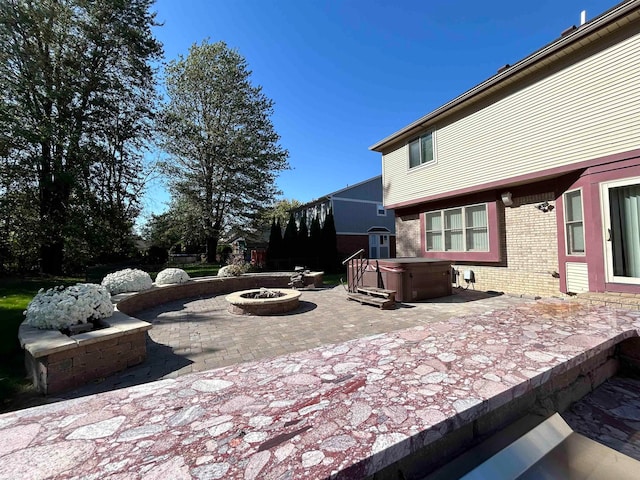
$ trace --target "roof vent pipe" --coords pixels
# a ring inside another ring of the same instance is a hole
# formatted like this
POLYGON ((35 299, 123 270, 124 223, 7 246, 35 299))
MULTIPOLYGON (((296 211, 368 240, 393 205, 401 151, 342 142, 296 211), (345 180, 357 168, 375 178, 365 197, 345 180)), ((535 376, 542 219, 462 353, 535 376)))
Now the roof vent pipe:
POLYGON ((581 12, 580 21, 580 26, 584 25, 586 22, 586 10, 582 10, 581 12))

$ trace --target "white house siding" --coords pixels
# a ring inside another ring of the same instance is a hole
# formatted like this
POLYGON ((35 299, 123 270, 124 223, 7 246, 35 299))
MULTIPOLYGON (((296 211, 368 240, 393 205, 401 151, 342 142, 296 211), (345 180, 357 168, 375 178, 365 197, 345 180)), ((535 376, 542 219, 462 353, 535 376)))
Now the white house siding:
POLYGON ((566 265, 566 287, 568 292, 575 293, 580 293, 589 291, 588 270, 588 263, 567 262, 566 265))
POLYGON ((483 108, 448 124, 436 125, 436 149, 437 163, 408 171, 408 152, 406 144, 383 155, 383 179, 385 186, 385 205, 394 205, 500 180, 639 148, 640 144, 640 40, 640 34, 636 34, 610 47, 519 90, 483 108))

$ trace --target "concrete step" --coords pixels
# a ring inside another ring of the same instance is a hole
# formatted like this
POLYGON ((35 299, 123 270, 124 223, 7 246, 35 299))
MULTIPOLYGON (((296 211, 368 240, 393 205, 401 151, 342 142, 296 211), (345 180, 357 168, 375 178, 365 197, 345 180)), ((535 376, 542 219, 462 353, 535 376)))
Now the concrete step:
POLYGON ((357 301, 363 304, 367 304, 377 306, 382 309, 387 309, 393 307, 395 304, 395 300, 387 298, 376 297, 374 296, 361 293, 348 293, 347 296, 349 300, 357 301))

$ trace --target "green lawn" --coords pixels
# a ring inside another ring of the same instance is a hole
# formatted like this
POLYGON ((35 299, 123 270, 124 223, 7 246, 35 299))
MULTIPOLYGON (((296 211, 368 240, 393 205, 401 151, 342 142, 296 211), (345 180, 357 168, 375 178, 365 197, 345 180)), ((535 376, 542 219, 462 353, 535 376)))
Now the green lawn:
POLYGON ((213 276, 217 275, 220 265, 204 264, 191 264, 179 266, 181 265, 172 266, 172 268, 180 268, 188 273, 190 277, 194 277, 213 276))
POLYGON ((345 283, 346 281, 346 274, 344 273, 337 273, 333 274, 324 274, 323 277, 323 285, 328 286, 334 286, 340 284, 340 282, 341 278, 345 283))
POLYGON ((83 280, 80 278, 63 277, 65 278, 36 278, 0 279, 0 411, 10 398, 21 391, 29 388, 30 382, 25 378, 24 357, 18 341, 18 328, 23 319, 23 312, 30 301, 40 288, 49 288, 59 285, 70 285, 83 280))

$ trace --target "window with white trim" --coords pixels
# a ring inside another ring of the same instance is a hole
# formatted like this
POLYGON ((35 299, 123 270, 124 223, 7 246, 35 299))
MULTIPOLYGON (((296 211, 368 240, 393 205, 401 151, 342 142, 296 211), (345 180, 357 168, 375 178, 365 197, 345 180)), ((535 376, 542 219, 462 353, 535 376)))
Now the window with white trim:
POLYGON ((456 208, 434 211, 425 213, 425 230, 426 240, 425 245, 427 251, 444 251, 477 252, 489 251, 489 240, 488 227, 487 204, 481 204, 456 208))
POLYGON ((413 168, 422 165, 434 162, 435 158, 434 151, 433 132, 429 132, 410 142, 409 143, 409 168, 413 168))
POLYGON ((386 216, 386 211, 383 205, 381 204, 377 204, 377 215, 380 216, 386 216))
POLYGON ((564 209, 567 255, 584 255, 585 251, 584 229, 581 190, 575 190, 564 194, 564 209))

